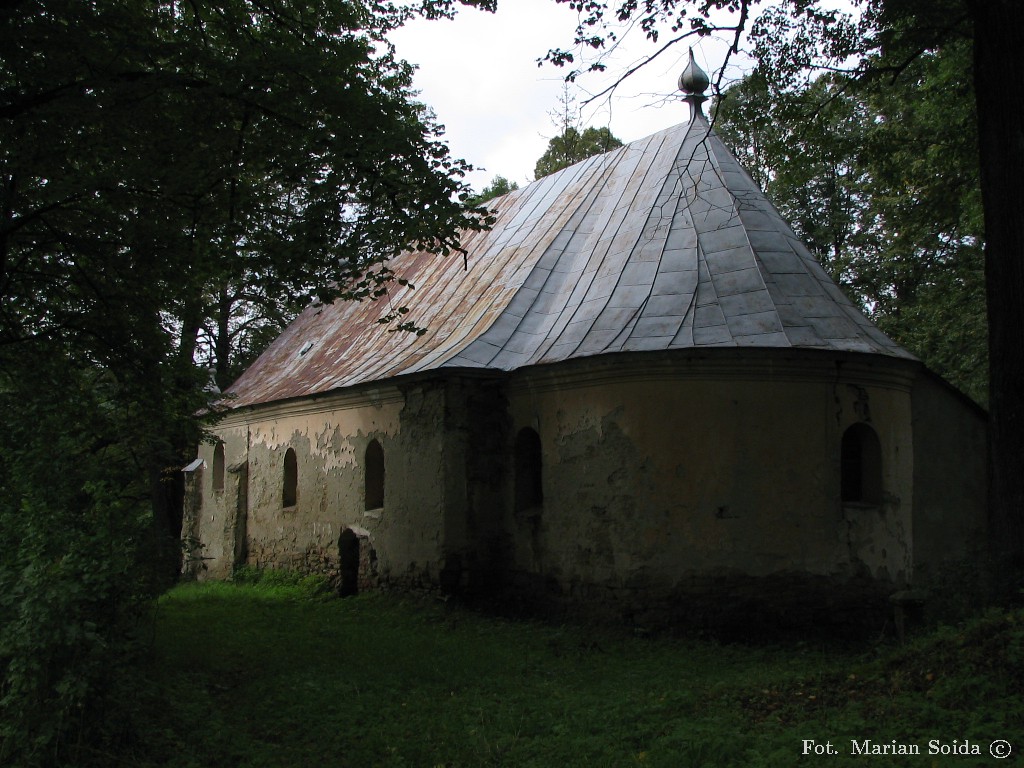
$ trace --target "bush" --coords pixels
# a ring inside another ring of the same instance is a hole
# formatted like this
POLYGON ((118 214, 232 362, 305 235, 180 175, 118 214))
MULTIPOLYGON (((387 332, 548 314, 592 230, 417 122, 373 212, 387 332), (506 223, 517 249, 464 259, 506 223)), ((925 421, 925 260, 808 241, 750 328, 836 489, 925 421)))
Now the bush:
POLYGON ((75 371, 60 361, 39 360, 30 379, 0 378, 0 493, 0 765, 9 766, 82 765, 93 749, 127 738, 133 701, 138 685, 130 666, 140 645, 140 629, 151 615, 149 608, 160 584, 151 491, 137 440, 146 423, 129 409, 115 407, 117 388, 112 381, 88 369, 75 371))
MULTIPOLYGON (((137 595, 132 595, 132 548, 116 541, 102 528, 58 534, 46 524, 62 517, 27 504, 22 509, 23 546, 15 559, 0 570, 0 610, 4 618, 0 636, 0 662, 6 670, 0 703, 0 762, 7 764, 41 765, 56 763, 86 743, 85 731, 119 719, 102 717, 110 709, 109 695, 118 684, 112 673, 121 668, 132 647, 131 632, 142 615, 137 595)), ((7 533, 16 526, 4 520, 7 533)), ((114 701, 125 693, 119 690, 114 701)))

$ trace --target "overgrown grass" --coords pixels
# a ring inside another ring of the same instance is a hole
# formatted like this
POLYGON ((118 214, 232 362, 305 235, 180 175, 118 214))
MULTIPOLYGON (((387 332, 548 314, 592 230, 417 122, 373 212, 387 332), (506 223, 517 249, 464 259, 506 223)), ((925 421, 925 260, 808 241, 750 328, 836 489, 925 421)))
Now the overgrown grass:
MULTIPOLYGON (((383 595, 330 599, 315 581, 280 583, 183 585, 160 600, 148 705, 137 716, 135 745, 122 759, 139 766, 328 766, 786 766, 825 759, 802 755, 804 738, 829 743, 839 752, 828 765, 861 765, 865 757, 850 755, 850 739, 919 744, 922 756, 883 759, 885 765, 992 765, 988 744, 998 738, 1024 748, 1024 613, 991 614, 963 628, 941 630, 901 648, 850 650, 808 645, 761 647, 664 638, 639 638, 616 632, 501 620, 442 604, 383 595), (928 740, 979 744, 981 757, 928 756, 928 740)), ((1019 764, 1016 754, 999 765, 1019 764)))

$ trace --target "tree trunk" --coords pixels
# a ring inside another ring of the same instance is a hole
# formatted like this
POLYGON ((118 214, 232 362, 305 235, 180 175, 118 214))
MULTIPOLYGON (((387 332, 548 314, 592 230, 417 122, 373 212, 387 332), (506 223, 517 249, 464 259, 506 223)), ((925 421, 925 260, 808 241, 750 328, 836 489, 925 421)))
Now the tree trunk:
POLYGON ((215 378, 218 385, 222 390, 227 388, 231 383, 231 364, 232 344, 230 323, 234 306, 232 295, 228 285, 223 285, 219 294, 217 308, 217 336, 214 341, 215 361, 215 378))
POLYGON ((1019 585, 1024 561, 1024 197, 1021 186, 1024 181, 1024 72, 1019 61, 1024 45, 1024 4, 1017 0, 969 0, 969 7, 974 23, 974 72, 979 130, 979 146, 986 240, 986 282, 990 336, 990 535, 1000 588, 1011 594, 1019 585))

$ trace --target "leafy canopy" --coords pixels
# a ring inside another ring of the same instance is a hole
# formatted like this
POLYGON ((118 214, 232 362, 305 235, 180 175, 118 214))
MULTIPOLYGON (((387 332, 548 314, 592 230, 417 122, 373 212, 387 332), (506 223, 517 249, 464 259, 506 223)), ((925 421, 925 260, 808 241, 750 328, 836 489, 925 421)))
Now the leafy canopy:
POLYGON ((205 320, 223 313, 249 322, 238 343, 260 326, 259 317, 277 326, 315 295, 322 299, 375 297, 393 277, 382 262, 406 245, 456 251, 459 229, 480 224, 464 214, 466 164, 451 157, 429 112, 412 98, 410 65, 397 60, 383 36, 407 17, 410 11, 360 2, 266 3, 247 0, 222 0, 204 4, 115 0, 87 3, 26 0, 3 13, 3 138, 4 220, 0 226, 0 295, 4 300, 0 338, 9 342, 40 336, 94 334, 104 345, 129 346, 104 304, 129 307, 133 328, 140 328, 137 315, 164 312, 185 357, 190 357, 198 334, 215 326, 205 320))
MULTIPOLYGON (((0 419, 0 670, 0 763, 7 765, 69 764, 90 738, 118 738, 97 723, 118 724, 130 713, 130 692, 104 671, 120 667, 146 599, 177 571, 181 470, 201 436, 195 414, 205 403, 208 372, 195 367, 197 357, 216 367, 220 385, 311 297, 365 299, 381 295, 393 278, 385 260, 406 246, 456 253, 461 230, 486 225, 485 213, 467 206, 466 163, 451 156, 431 113, 413 97, 410 65, 397 59, 385 35, 412 15, 445 16, 459 7, 455 0, 383 4, 365 0, 91 0, 22 0, 0 6, 0 419)), ((493 0, 466 0, 465 4, 493 7, 493 0)))
POLYGON ((511 181, 500 175, 496 175, 489 184, 482 189, 480 193, 470 198, 468 202, 474 205, 479 205, 499 196, 506 194, 519 188, 518 182, 511 181))
POLYGON ((981 403, 986 399, 987 363, 980 188, 970 85, 960 76, 968 64, 969 50, 961 44, 923 55, 910 64, 905 77, 894 83, 876 80, 860 83, 836 74, 823 74, 804 87, 783 89, 760 68, 724 92, 715 110, 716 129, 823 265, 884 331, 915 353, 931 367, 981 403))
POLYGON ((601 154, 622 146, 622 141, 615 137, 607 127, 589 127, 581 131, 576 126, 568 125, 561 134, 550 139, 547 149, 535 165, 534 174, 537 179, 572 165, 594 155, 601 154))

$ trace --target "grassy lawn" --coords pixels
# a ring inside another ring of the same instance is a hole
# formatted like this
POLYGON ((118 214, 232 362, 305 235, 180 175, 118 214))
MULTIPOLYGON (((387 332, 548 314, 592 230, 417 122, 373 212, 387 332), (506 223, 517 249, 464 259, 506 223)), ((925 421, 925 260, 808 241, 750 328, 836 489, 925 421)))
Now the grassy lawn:
POLYGON ((921 756, 874 758, 877 765, 1021 765, 1020 754, 998 762, 989 755, 989 743, 998 738, 1024 749, 1024 612, 991 614, 959 629, 942 629, 901 648, 843 649, 809 645, 758 647, 669 638, 640 638, 610 631, 502 620, 434 602, 370 594, 344 599, 318 597, 302 586, 195 584, 178 587, 160 600, 150 683, 142 697, 129 764, 144 766, 360 766, 721 766, 862 765, 865 757, 850 754, 850 740, 921 745, 921 756), (928 755, 930 740, 980 746, 981 757, 928 755), (828 758, 803 754, 805 738, 830 743, 839 754, 828 758))

